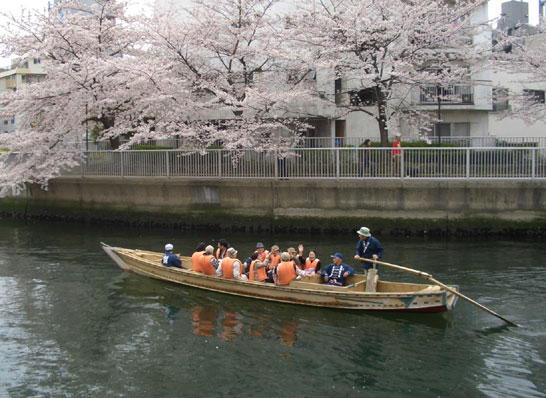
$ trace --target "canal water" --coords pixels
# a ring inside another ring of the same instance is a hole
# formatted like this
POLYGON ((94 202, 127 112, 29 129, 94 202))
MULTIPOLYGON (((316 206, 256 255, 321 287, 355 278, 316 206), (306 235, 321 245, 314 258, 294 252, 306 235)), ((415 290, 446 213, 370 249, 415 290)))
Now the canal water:
MULTIPOLYGON (((344 396, 402 397, 546 397, 546 245, 542 241, 510 240, 438 240, 379 236, 385 248, 384 261, 424 270, 442 282, 459 285, 462 292, 522 326, 518 328, 505 326, 502 321, 459 299, 456 309, 448 314, 397 314, 361 313, 279 304, 206 292, 122 272, 101 250, 98 242, 105 241, 111 245, 160 251, 167 242, 175 244, 175 251, 188 256, 199 241, 214 243, 224 237, 243 254, 250 254, 257 241, 286 248, 302 242, 306 251, 314 247, 325 264, 331 253, 339 251, 352 258, 357 235, 301 235, 229 234, 216 231, 183 232, 170 229, 137 229, 124 227, 34 223, 0 220, 0 397, 246 397, 267 396, 298 397, 344 396)), ((383 268, 379 275, 385 280, 418 281, 414 276, 383 268)))

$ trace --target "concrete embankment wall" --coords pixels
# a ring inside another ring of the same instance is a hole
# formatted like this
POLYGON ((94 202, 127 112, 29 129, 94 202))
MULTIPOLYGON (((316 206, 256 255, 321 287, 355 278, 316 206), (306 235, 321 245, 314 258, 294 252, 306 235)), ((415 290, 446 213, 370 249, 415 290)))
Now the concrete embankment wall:
POLYGON ((366 224, 376 231, 410 234, 455 234, 459 235, 522 234, 546 237, 546 181, 540 180, 517 181, 513 180, 491 181, 464 180, 450 181, 420 180, 253 180, 246 179, 204 180, 156 178, 95 178, 63 177, 51 181, 47 192, 32 185, 19 197, 0 200, 0 212, 8 214, 89 222, 171 225, 188 228, 215 227, 252 231, 274 230, 321 231, 352 230, 366 224))

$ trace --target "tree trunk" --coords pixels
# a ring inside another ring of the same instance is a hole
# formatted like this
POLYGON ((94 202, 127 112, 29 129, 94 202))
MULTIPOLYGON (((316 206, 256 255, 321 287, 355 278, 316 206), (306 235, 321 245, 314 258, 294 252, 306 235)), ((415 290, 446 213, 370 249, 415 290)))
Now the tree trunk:
MULTIPOLYGON (((113 127, 114 127, 115 123, 115 117, 113 116, 105 116, 99 119, 102 124, 103 124, 104 128, 104 130, 108 130, 113 127)), ((110 145, 112 150, 115 150, 119 148, 121 144, 120 137, 118 136, 114 136, 116 137, 109 138, 110 145)))
POLYGON ((388 136, 387 113, 387 103, 384 94, 380 88, 377 88, 377 101, 378 115, 376 119, 378 122, 380 137, 381 144, 384 148, 388 146, 388 136))

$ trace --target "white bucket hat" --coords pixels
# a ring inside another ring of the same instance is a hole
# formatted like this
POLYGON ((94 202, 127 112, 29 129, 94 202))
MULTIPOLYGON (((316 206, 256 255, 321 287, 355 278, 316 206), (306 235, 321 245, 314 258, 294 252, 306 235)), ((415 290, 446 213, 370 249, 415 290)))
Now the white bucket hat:
POLYGON ((171 244, 166 244, 165 247, 165 251, 170 251, 174 249, 173 245, 171 244))
POLYGON ((365 227, 361 227, 357 232, 358 235, 361 235, 366 237, 370 237, 371 235, 369 228, 365 227))

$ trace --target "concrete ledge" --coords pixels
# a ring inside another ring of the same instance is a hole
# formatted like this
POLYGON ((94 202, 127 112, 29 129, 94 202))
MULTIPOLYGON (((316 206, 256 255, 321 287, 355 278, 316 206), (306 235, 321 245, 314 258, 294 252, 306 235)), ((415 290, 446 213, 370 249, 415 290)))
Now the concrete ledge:
POLYGON ((479 180, 309 180, 217 179, 203 180, 191 179, 102 177, 98 178, 63 177, 51 181, 47 192, 36 186, 29 186, 26 192, 18 197, 0 200, 0 209, 3 213, 35 217, 58 217, 83 221, 116 219, 125 222, 169 223, 193 228, 206 226, 247 228, 258 223, 266 230, 282 228, 354 229, 355 225, 374 223, 374 229, 382 228, 389 231, 404 230, 408 233, 436 230, 445 232, 486 230, 501 233, 507 229, 525 229, 541 236, 546 227, 546 180, 516 180, 487 181, 479 180))

